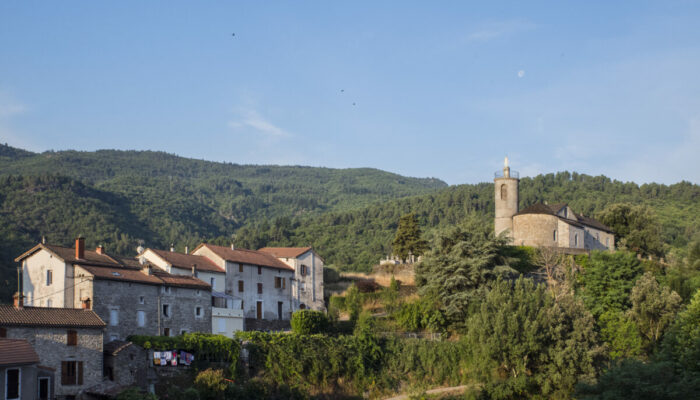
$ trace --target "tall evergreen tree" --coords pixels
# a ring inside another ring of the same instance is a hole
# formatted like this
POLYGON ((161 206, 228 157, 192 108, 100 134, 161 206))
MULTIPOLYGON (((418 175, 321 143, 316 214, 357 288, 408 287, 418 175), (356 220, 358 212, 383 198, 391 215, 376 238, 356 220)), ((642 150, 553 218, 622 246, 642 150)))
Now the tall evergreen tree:
POLYGON ((403 260, 407 260, 410 254, 417 256, 421 256, 428 248, 428 242, 422 238, 422 233, 420 229, 416 215, 412 213, 401 216, 395 237, 392 243, 393 253, 403 260))

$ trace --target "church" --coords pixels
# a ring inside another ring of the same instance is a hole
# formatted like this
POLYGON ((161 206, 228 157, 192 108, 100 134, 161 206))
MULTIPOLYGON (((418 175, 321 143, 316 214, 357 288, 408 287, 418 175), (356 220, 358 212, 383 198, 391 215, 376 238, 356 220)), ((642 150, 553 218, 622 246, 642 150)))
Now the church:
POLYGON ((540 203, 532 205, 519 211, 519 175, 517 171, 511 171, 506 157, 503 170, 496 173, 494 181, 495 193, 495 230, 496 236, 504 232, 511 240, 512 244, 537 247, 556 247, 566 251, 574 252, 594 250, 614 250, 614 234, 612 229, 594 219, 576 213, 565 203, 552 204, 540 203))

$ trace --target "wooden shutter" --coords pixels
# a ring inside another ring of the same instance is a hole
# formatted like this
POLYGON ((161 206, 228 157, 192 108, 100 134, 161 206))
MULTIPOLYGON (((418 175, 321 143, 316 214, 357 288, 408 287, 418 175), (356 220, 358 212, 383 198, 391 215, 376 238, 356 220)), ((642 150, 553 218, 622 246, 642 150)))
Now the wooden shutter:
POLYGON ((77 362, 77 383, 78 385, 82 385, 83 383, 83 363, 84 362, 81 361, 77 362))
POLYGON ((77 346, 78 342, 77 336, 77 332, 74 330, 68 330, 67 333, 67 345, 70 346, 77 346))
POLYGON ((7 334, 6 329, 2 327, 0 327, 0 338, 6 338, 7 334))
POLYGON ((62 361, 61 364, 61 384, 64 385, 68 385, 68 362, 66 361, 62 361))

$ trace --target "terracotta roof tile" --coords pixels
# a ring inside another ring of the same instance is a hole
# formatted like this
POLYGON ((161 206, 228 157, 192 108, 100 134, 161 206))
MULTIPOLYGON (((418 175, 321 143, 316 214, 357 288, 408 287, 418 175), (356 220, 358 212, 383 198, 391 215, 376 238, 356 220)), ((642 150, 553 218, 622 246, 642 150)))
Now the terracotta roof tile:
POLYGON ((198 270, 212 272, 225 273, 225 270, 217 265, 206 257, 204 256, 174 252, 163 250, 149 249, 174 267, 185 269, 191 269, 192 265, 195 264, 198 270))
POLYGON ((162 280, 164 284, 171 286, 185 287, 203 290, 210 290, 212 285, 206 283, 199 279, 194 277, 184 275, 170 274, 163 271, 158 271, 155 267, 153 270, 153 276, 157 277, 157 278, 162 280))
POLYGON ((219 246, 203 243, 198 246, 198 248, 205 246, 220 257, 227 261, 244 264, 248 264, 274 268, 291 271, 295 270, 270 254, 258 251, 243 249, 232 249, 229 247, 219 246))
POLYGON ((88 328, 104 328, 106 325, 94 311, 90 310, 66 308, 28 307, 16 308, 11 305, 0 305, 0 326, 25 326, 48 327, 65 327, 88 328))
POLYGON ((44 244, 38 244, 38 245, 21 255, 14 260, 18 262, 25 258, 42 249, 45 249, 53 253, 66 262, 70 263, 94 265, 102 265, 106 266, 113 265, 119 265, 119 262, 112 257, 106 254, 98 254, 97 252, 85 249, 84 254, 84 258, 80 259, 75 259, 75 249, 61 246, 44 244))
POLYGON ((40 361, 38 355, 28 341, 17 339, 0 339, 0 354, 3 354, 0 358, 0 366, 6 367, 7 366, 33 364, 38 364, 40 361))
POLYGON ((265 247, 258 250, 258 251, 266 253, 271 254, 276 257, 280 258, 296 258, 304 254, 312 249, 312 247, 265 247))
POLYGON ((94 266, 81 265, 82 268, 91 274, 97 279, 123 281, 133 282, 156 285, 161 285, 164 281, 153 275, 149 275, 139 270, 128 268, 118 267, 114 268, 94 266))

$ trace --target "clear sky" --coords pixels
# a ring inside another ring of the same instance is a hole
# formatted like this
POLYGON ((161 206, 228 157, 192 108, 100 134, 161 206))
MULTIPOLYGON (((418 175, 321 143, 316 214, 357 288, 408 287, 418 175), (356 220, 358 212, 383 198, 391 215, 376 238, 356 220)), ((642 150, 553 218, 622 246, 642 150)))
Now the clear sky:
POLYGON ((240 163, 379 168, 409 176, 436 177, 453 184, 490 181, 507 154, 514 169, 527 176, 565 170, 640 182, 700 181, 700 3, 668 1, 435 2, 385 1, 240 1, 117 1, 0 1, 0 141, 33 151, 117 149, 160 150, 188 157, 240 163))

